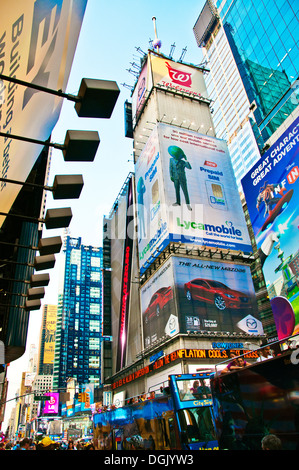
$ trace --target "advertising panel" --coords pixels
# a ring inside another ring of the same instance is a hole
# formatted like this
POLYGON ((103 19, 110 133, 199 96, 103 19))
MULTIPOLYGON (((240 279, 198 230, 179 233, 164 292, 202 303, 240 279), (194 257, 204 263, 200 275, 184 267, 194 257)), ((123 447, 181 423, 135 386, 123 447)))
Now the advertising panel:
POLYGON ((47 313, 45 325, 44 349, 44 355, 43 360, 44 364, 54 364, 55 344, 56 323, 57 315, 57 306, 51 305, 47 305, 47 313))
POLYGON ((148 347, 156 341, 160 339, 165 335, 172 336, 179 332, 179 326, 175 303, 175 297, 172 261, 168 260, 141 289, 141 297, 142 315, 144 339, 144 347, 148 347))
POLYGON ((45 404, 43 412, 45 414, 57 414, 59 410, 59 393, 57 392, 53 392, 49 393, 46 393, 43 395, 48 396, 51 398, 49 400, 45 401, 45 404))
POLYGON ((259 335, 263 333, 263 328, 257 314, 257 304, 250 270, 248 266, 204 260, 200 260, 182 257, 173 257, 173 266, 174 278, 179 314, 181 332, 193 331, 202 332, 239 332, 259 335))
POLYGON ((249 235, 229 155, 225 141, 166 124, 159 123, 152 133, 136 164, 136 190, 138 201, 139 253, 140 269, 142 273, 162 249, 171 241, 180 241, 184 243, 248 252, 252 251, 249 235))
MULTIPOLYGON (((55 90, 65 90, 86 6, 88 0, 59 0, 55 1, 45 0, 41 1, 29 0, 22 2, 15 0, 6 0, 1 3, 2 11, 6 12, 0 16, 0 74, 55 90)), ((42 149, 41 145, 24 142, 10 138, 10 134, 44 141, 48 139, 58 119, 62 104, 62 99, 50 94, 28 88, 6 80, 0 80, 0 130, 6 136, 0 138, 0 178, 25 181, 42 149)), ((5 212, 9 211, 20 189, 19 185, 9 184, 1 180, 0 187, 1 211, 5 212)), ((5 216, 0 216, 0 227, 3 223, 5 216)))
POLYGON ((153 86, 161 86, 170 89, 179 93, 187 93, 190 95, 197 97, 208 98, 207 92, 203 76, 203 72, 194 66, 181 63, 175 62, 167 58, 151 54, 150 57, 152 76, 153 86))
POLYGON ((135 171, 138 229, 138 240, 140 271, 142 272, 146 267, 169 242, 168 219, 168 207, 165 200, 161 158, 161 154, 159 149, 158 130, 156 126, 148 139, 148 140, 136 164, 135 171))
POLYGON ((134 124, 135 124, 146 98, 147 92, 147 88, 148 82, 147 78, 148 72, 148 62, 146 61, 139 76, 135 89, 132 96, 132 112, 133 120, 134 124))
POLYGON ((299 159, 298 155, 299 117, 292 124, 252 168, 241 181, 243 188, 252 225, 263 269, 279 339, 286 337, 299 332, 299 280, 298 263, 299 253, 298 249, 299 243, 298 229, 299 225, 299 210, 298 205, 299 183, 299 159))
POLYGON ((126 236, 124 246, 123 264, 122 273, 122 279, 120 297, 119 327, 118 338, 118 345, 116 363, 116 369, 117 371, 124 367, 126 359, 126 355, 128 336, 128 323, 129 307, 131 287, 132 254, 133 246, 133 236, 130 236, 129 227, 133 225, 134 215, 132 210, 133 206, 133 184, 131 178, 128 184, 127 203, 127 211, 125 227, 126 227, 126 236))
POLYGON ((197 332, 213 332, 246 333, 256 335, 264 334, 262 324, 258 317, 257 305, 253 283, 249 266, 183 257, 173 256, 158 269, 155 273, 141 288, 141 300, 144 337, 144 348, 149 346, 166 335, 172 336, 178 333, 197 332))

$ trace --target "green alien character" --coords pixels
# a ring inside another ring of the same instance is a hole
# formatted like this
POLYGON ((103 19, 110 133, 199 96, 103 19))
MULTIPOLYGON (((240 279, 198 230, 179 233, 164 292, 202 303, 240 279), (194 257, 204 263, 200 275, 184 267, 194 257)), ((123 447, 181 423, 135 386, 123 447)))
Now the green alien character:
POLYGON ((169 146, 168 151, 171 156, 169 164, 170 179, 174 183, 176 198, 176 202, 172 205, 181 205, 180 189, 182 189, 188 209, 191 210, 190 202, 187 185, 187 180, 185 172, 185 169, 192 169, 191 164, 187 161, 187 157, 181 148, 176 146, 169 146))

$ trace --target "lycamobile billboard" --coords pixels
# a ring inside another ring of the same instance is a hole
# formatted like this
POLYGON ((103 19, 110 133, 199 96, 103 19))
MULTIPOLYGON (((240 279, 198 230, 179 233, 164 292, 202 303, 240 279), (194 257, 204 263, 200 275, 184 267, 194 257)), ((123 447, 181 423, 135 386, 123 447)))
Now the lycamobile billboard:
POLYGON ((279 339, 286 337, 299 332, 299 298, 298 265, 299 253, 298 249, 299 243, 299 212, 298 205, 299 183, 299 159, 298 154, 299 122, 298 118, 252 168, 242 180, 242 184, 253 229, 255 235, 275 321, 279 339))
POLYGON ((140 271, 144 271, 162 249, 172 241, 180 241, 184 243, 248 252, 252 251, 247 228, 226 143, 221 140, 177 127, 159 123, 153 131, 136 164, 136 190, 138 206, 138 234, 140 271))

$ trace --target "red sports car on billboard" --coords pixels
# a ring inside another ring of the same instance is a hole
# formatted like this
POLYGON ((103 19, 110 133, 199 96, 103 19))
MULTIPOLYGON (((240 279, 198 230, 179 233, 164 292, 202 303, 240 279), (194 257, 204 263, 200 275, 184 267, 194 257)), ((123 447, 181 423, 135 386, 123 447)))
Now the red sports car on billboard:
POLYGON ((214 304, 218 310, 224 310, 228 308, 233 309, 244 309, 252 307, 250 297, 243 293, 229 288, 228 286, 218 281, 198 278, 185 283, 184 288, 185 294, 188 300, 196 300, 214 304))
POLYGON ((147 308, 144 313, 144 319, 145 323, 148 323, 149 319, 155 316, 158 317, 163 308, 164 308, 169 301, 173 299, 173 292, 171 287, 169 286, 170 287, 165 287, 161 288, 155 292, 151 298, 150 302, 147 308))

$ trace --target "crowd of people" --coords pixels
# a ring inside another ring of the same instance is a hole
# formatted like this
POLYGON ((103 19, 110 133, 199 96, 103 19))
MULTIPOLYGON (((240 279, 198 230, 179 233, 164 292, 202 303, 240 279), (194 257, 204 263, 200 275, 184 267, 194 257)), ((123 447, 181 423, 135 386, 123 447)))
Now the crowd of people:
POLYGON ((95 450, 94 446, 91 442, 87 442, 87 443, 83 440, 79 440, 76 442, 70 439, 68 442, 64 441, 53 441, 49 436, 45 436, 44 438, 38 441, 26 437, 19 441, 14 442, 10 441, 4 441, 0 443, 0 450, 53 450, 95 450))
MULTIPOLYGON (((225 374, 225 373, 240 369, 249 365, 251 365, 243 359, 245 358, 241 356, 239 356, 232 351, 230 353, 230 357, 231 361, 228 364, 221 372, 221 374, 225 374)), ((257 358, 257 362, 261 362, 270 359, 274 357, 273 353, 271 350, 270 345, 266 344, 267 343, 262 343, 262 348, 258 351, 259 357, 257 358)))

